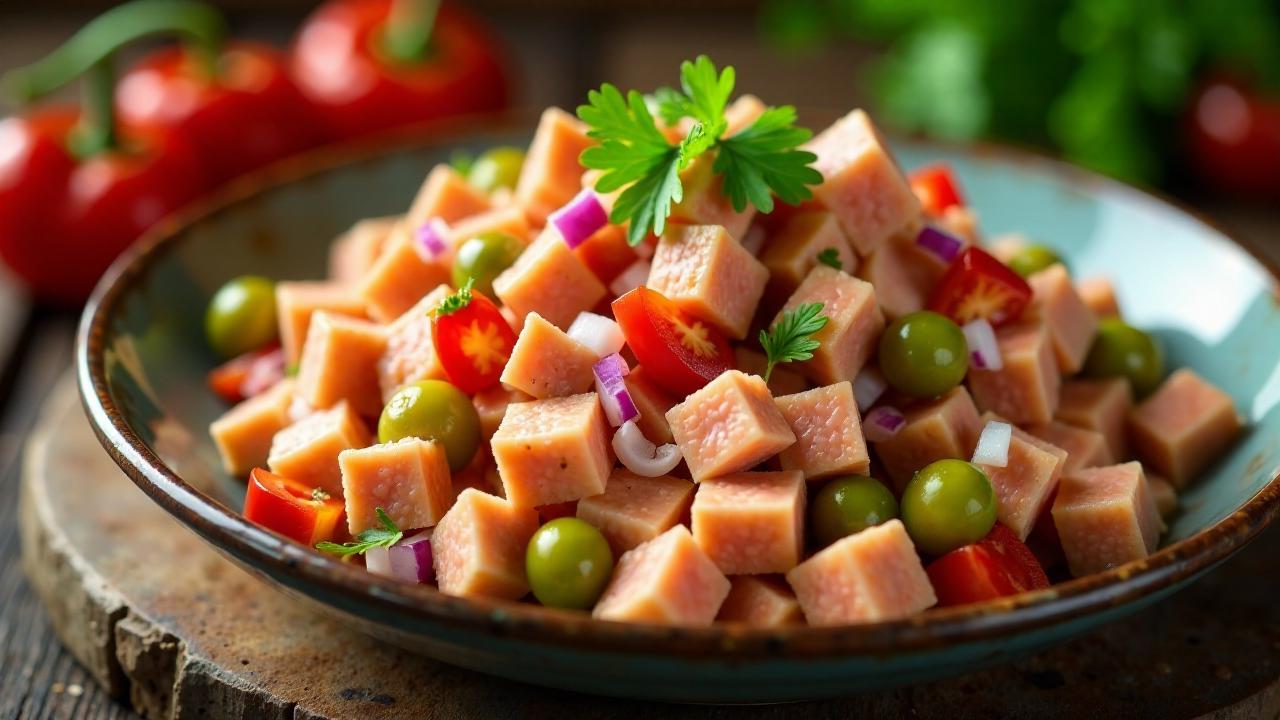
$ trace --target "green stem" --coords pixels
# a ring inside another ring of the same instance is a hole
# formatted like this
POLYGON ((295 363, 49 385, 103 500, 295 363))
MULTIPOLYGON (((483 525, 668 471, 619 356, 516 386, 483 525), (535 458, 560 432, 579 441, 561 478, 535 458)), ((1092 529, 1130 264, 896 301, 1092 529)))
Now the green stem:
POLYGON ((83 76, 81 118, 69 141, 74 155, 84 158, 118 146, 118 140, 116 130, 114 101, 115 74, 112 60, 108 57, 91 66, 83 76))
POLYGON ((427 56, 440 5, 440 0, 392 0, 390 12, 381 33, 382 51, 391 59, 402 63, 411 64, 419 62, 427 56))

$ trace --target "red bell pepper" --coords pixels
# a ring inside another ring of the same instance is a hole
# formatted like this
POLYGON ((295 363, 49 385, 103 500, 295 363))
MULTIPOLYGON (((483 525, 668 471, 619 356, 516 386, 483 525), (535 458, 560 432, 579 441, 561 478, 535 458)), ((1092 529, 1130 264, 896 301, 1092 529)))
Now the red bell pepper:
POLYGON ((439 7, 439 0, 332 0, 320 6, 304 23, 296 37, 291 64, 295 80, 306 97, 319 108, 335 137, 358 137, 456 115, 492 112, 506 107, 507 83, 495 40, 478 21, 453 6, 439 7))
POLYGON ((298 542, 313 547, 320 542, 333 540, 341 530, 338 525, 344 514, 344 504, 342 500, 332 498, 323 492, 299 482, 256 468, 250 475, 244 507, 244 516, 249 520, 298 542))
POLYGON ((1048 578, 1037 559, 1023 542, 1007 527, 997 523, 987 537, 976 543, 951 551, 931 563, 926 570, 938 598, 938 606, 951 606, 979 602, 1049 587, 1048 578))
POLYGON ((236 357, 210 371, 206 381, 212 391, 229 404, 235 404, 266 391, 282 379, 286 373, 286 365, 283 349, 276 344, 271 346, 236 357))
POLYGON ((914 193, 920 202, 926 214, 933 217, 940 217, 948 208, 965 204, 950 167, 945 164, 934 164, 919 169, 909 174, 909 183, 914 193))
POLYGON ((985 318, 993 325, 998 326, 1018 319, 1031 301, 1033 291, 1024 279, 991 255, 977 247, 968 247, 956 258, 933 290, 928 302, 929 309, 947 316, 962 325, 976 319, 985 318))

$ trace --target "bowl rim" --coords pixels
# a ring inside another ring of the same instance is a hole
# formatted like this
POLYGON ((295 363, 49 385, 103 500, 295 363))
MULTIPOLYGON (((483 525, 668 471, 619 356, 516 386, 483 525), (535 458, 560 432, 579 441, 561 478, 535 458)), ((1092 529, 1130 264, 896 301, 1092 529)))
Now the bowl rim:
MULTIPOLYGON (((315 150, 244 177, 158 225, 115 262, 95 290, 82 315, 76 343, 76 377, 84 409, 101 444, 132 481, 163 508, 218 549, 261 574, 271 574, 274 584, 286 579, 294 587, 323 588, 327 596, 340 595, 381 612, 383 619, 400 613, 456 629, 475 631, 522 641, 570 646, 585 650, 720 658, 733 661, 782 657, 804 659, 890 655, 1000 638, 1067 622, 1159 594, 1219 564, 1252 540, 1280 511, 1280 473, 1225 518, 1138 561, 1022 595, 965 606, 932 609, 905 619, 834 627, 753 628, 737 624, 715 624, 708 627, 677 627, 598 620, 585 613, 557 610, 523 602, 449 596, 430 586, 401 583, 368 574, 365 570, 311 550, 257 526, 185 482, 158 457, 131 428, 108 392, 105 363, 109 323, 129 288, 185 236, 185 231, 258 195, 313 176, 411 150, 454 147, 474 138, 531 131, 527 119, 462 118, 369 140, 315 150)), ((1273 293, 1280 297, 1280 270, 1252 244, 1230 234, 1198 212, 1162 195, 1101 176, 1027 149, 992 143, 953 144, 917 138, 893 139, 1015 165, 1029 165, 1076 188, 1119 193, 1181 215, 1246 252, 1270 275, 1273 293)), ((315 601, 333 605, 306 592, 315 601)))

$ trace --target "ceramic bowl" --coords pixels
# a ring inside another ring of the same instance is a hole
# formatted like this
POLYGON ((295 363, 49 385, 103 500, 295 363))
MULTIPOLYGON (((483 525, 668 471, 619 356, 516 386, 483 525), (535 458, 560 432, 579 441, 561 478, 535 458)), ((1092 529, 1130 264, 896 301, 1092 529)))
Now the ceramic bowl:
POLYGON ((531 683, 605 695, 687 702, 744 703, 800 700, 890 687, 966 672, 1054 645, 1158 600, 1220 563, 1254 537, 1277 511, 1280 427, 1280 314, 1275 270, 1220 231, 1161 200, 1120 184, 1016 151, 896 142, 897 157, 908 169, 936 159, 952 163, 988 237, 1020 230, 1057 249, 1079 278, 1107 274, 1115 279, 1125 317, 1159 336, 1171 366, 1189 365, 1232 395, 1250 430, 1182 499, 1182 509, 1159 551, 1144 560, 1038 592, 987 604, 933 611, 902 621, 823 629, 674 628, 593 621, 587 614, 550 610, 531 604, 447 597, 434 590, 375 577, 250 524, 238 515, 244 484, 223 474, 205 428, 225 409, 205 388, 203 378, 215 362, 202 339, 202 313, 213 291, 232 276, 251 273, 286 279, 322 278, 329 241, 356 220, 403 211, 430 168, 457 150, 527 142, 528 127, 436 134, 432 141, 308 157, 245 180, 209 206, 170 222, 115 265, 85 312, 78 348, 78 375, 85 406, 104 447, 137 485, 178 519, 235 562, 297 598, 398 645, 452 664, 531 683))

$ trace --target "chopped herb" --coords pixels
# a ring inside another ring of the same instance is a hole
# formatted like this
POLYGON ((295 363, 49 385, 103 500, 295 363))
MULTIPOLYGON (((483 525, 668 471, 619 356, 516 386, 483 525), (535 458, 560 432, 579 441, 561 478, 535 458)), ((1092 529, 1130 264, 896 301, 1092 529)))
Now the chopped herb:
POLYGON ((810 337, 828 324, 828 318, 821 314, 824 307, 824 303, 807 303, 783 314, 782 318, 769 330, 760 332, 759 341, 766 354, 768 362, 764 378, 768 380, 774 367, 780 363, 809 360, 813 357, 813 351, 820 347, 820 342, 810 337))
POLYGON ((446 297, 436 308, 435 313, 438 316, 446 316, 465 309, 470 303, 473 297, 472 292, 474 282, 474 278, 469 277, 460 289, 456 292, 446 297))
POLYGON ((296 361, 287 364, 285 368, 285 373, 287 377, 296 377, 298 373, 299 369, 299 363, 296 361))
POLYGON ((474 154, 465 150, 458 149, 451 154, 448 164, 461 175, 465 178, 469 175, 476 159, 474 154))
POLYGON ((822 264, 837 270, 843 270, 843 264, 839 257, 837 249, 833 247, 822 250, 817 256, 817 261, 822 264))
POLYGON ((735 211, 744 211, 748 200, 763 213, 773 212, 773 194, 790 204, 797 204, 812 197, 808 186, 822 183, 822 175, 809 165, 817 159, 813 153, 796 149, 813 135, 809 130, 793 126, 797 115, 793 106, 770 107, 751 125, 743 131, 721 141, 713 170, 724 177, 724 189, 729 195, 735 211))
POLYGON ((378 507, 375 512, 383 527, 367 529, 357 534, 356 540, 341 544, 325 541, 317 544, 316 548, 321 551, 345 557, 363 554, 373 548, 393 546, 403 538, 403 532, 399 529, 382 508, 378 507))
POLYGON ((331 495, 321 488, 313 488, 311 495, 311 500, 317 502, 323 502, 331 499, 331 495))

